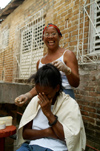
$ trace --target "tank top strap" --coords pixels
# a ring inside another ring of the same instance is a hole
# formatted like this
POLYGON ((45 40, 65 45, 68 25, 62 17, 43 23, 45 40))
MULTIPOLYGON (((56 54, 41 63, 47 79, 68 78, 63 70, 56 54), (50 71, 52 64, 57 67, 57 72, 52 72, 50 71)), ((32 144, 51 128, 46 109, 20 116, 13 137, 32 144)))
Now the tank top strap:
MULTIPOLYGON (((67 50, 65 49, 61 57, 55 60, 59 60, 63 62, 64 64, 64 55, 67 50)), ((43 65, 41 61, 42 59, 43 58, 47 55, 43 56, 43 57, 39 59, 39 68, 43 66, 44 64, 43 65)))
POLYGON ((63 53, 63 57, 66 51, 67 52, 66 48, 64 52, 63 53))
POLYGON ((44 64, 42 64, 41 60, 43 57, 39 59, 39 63, 38 68, 42 67, 44 64))
POLYGON ((64 64, 64 55, 67 50, 65 50, 60 58, 56 59, 63 62, 64 64))

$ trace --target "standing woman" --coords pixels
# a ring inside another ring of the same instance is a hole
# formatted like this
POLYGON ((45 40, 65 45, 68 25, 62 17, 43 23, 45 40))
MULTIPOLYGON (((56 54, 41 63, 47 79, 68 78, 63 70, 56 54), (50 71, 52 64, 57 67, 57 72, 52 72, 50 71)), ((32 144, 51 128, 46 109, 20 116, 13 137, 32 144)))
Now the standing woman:
MULTIPOLYGON (((61 73, 62 78, 62 82, 63 90, 66 94, 69 94, 72 98, 76 98, 74 96, 74 93, 72 87, 78 87, 79 85, 80 77, 79 79, 78 64, 75 54, 72 51, 64 49, 59 46, 60 38, 61 40, 62 35, 59 29, 56 25, 50 23, 44 28, 43 33, 43 37, 42 35, 43 40, 47 47, 47 54, 45 56, 38 60, 37 65, 37 70, 44 65, 48 63, 51 63, 58 68, 61 73)), ((19 106, 21 106, 28 101, 37 94, 37 93, 34 86, 34 88, 32 90, 26 93, 19 96, 15 99, 15 104, 19 106)))

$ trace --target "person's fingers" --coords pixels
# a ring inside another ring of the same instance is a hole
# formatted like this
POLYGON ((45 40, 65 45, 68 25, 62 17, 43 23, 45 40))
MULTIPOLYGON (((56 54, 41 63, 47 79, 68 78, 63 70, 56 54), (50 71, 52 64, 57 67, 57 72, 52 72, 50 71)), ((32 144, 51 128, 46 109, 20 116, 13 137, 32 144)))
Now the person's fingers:
POLYGON ((58 61, 53 61, 52 64, 54 64, 58 61))
POLYGON ((26 102, 27 100, 28 99, 22 96, 20 96, 15 99, 15 104, 18 106, 23 106, 26 102))
POLYGON ((40 92, 38 96, 39 100, 38 102, 41 106, 42 104, 44 100, 43 101, 43 97, 40 92))
POLYGON ((54 65, 58 65, 59 63, 60 62, 56 61, 55 60, 54 65))
POLYGON ((42 107, 43 103, 43 101, 39 99, 39 101, 38 102, 41 107, 42 107))
POLYGON ((15 100, 15 103, 18 102, 19 98, 18 96, 15 100))
POLYGON ((62 63, 61 61, 60 61, 56 61, 52 64, 59 69, 60 67, 61 69, 62 63))
POLYGON ((55 67, 58 63, 58 61, 53 61, 52 63, 55 67))
POLYGON ((17 105, 21 103, 19 102, 21 102, 19 98, 18 98, 16 99, 15 100, 15 104, 17 105))
POLYGON ((49 101, 48 97, 46 96, 44 92, 41 94, 40 95, 41 99, 44 103, 45 102, 49 101))
POLYGON ((42 93, 43 97, 43 100, 47 102, 48 101, 49 101, 48 97, 44 94, 46 93, 42 93))
POLYGON ((41 93, 39 93, 38 97, 42 102, 43 98, 43 97, 41 93))
POLYGON ((25 101, 18 101, 15 103, 17 106, 22 107, 25 103, 27 101, 23 100, 25 101))

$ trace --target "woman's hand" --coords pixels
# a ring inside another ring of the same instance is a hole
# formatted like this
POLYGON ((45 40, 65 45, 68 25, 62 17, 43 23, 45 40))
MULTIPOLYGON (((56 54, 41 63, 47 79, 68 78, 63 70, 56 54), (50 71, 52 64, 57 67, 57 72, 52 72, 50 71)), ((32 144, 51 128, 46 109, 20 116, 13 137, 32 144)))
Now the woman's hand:
POLYGON ((48 116, 48 114, 51 114, 51 110, 52 98, 50 101, 44 93, 39 93, 38 97, 39 99, 38 103, 39 103, 43 112, 45 116, 48 116))
POLYGON ((15 99, 15 103, 16 105, 21 107, 22 106, 29 101, 32 97, 31 93, 29 92, 25 94, 23 94, 19 96, 15 99))
POLYGON ((46 129, 47 137, 56 138, 54 139, 59 139, 53 130, 52 127, 50 127, 46 129))
POLYGON ((71 67, 70 69, 67 65, 60 61, 54 61, 52 64, 56 67, 57 67, 59 71, 61 71, 69 75, 70 73, 71 75, 71 67))
POLYGON ((23 94, 19 96, 15 99, 15 103, 16 105, 21 107, 22 106, 28 101, 28 99, 27 95, 23 94))
MULTIPOLYGON (((48 97, 43 93, 39 93, 38 97, 39 99, 38 103, 39 103, 43 112, 47 118, 48 120, 48 122, 53 123, 55 121, 55 117, 51 110, 52 99, 48 99, 48 97)), ((48 129, 53 131, 47 131, 49 132, 53 132, 48 135, 50 135, 50 138, 52 133, 53 137, 52 135, 53 138, 55 134, 55 136, 61 140, 64 140, 64 133, 62 124, 57 120, 56 124, 51 127, 51 129, 48 129), (54 131, 54 134, 53 133, 54 131)))
POLYGON ((54 67, 55 66, 61 71, 65 72, 66 78, 67 76, 68 81, 71 86, 76 88, 77 87, 79 86, 80 80, 78 68, 78 63, 77 59, 75 55, 72 51, 68 50, 64 53, 63 59, 64 63, 60 61, 57 61, 57 60, 53 62, 54 67))
POLYGON ((19 96, 15 99, 15 103, 16 105, 21 107, 22 106, 26 103, 32 99, 32 96, 33 98, 36 94, 37 96, 37 93, 35 87, 31 89, 32 90, 28 92, 19 96))

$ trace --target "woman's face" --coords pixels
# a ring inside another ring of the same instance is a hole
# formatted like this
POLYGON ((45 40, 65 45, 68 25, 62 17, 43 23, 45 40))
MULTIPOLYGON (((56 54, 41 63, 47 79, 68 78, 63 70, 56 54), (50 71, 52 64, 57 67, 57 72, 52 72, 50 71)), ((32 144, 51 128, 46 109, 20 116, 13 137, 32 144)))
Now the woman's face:
POLYGON ((56 94, 59 90, 59 86, 58 84, 56 88, 54 88, 47 86, 41 86, 38 84, 36 84, 35 87, 38 95, 40 92, 41 94, 44 93, 50 101, 51 98, 53 100, 56 95, 56 94))
POLYGON ((59 47, 59 42, 61 37, 58 33, 56 29, 54 27, 50 26, 51 27, 47 27, 44 33, 43 38, 44 42, 48 48, 49 49, 54 49, 59 47))

